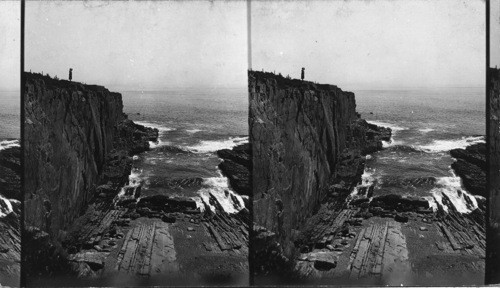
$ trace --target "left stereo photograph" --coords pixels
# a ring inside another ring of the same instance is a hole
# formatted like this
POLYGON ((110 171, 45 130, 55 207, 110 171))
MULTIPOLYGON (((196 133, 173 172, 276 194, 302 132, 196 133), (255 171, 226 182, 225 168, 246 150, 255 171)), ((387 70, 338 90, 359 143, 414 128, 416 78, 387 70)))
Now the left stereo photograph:
POLYGON ((26 1, 25 6, 25 29, 24 66, 22 90, 24 105, 24 185, 23 276, 25 286, 60 286, 249 285, 248 259, 250 174, 250 150, 248 141, 247 46, 246 2, 120 2, 26 1))
POLYGON ((20 187, 21 183, 20 146, 20 67, 20 20, 21 12, 19 2, 15 1, 0 1, 0 49, 0 286, 19 286, 20 280, 21 241, 20 230, 21 204, 22 195, 20 187))

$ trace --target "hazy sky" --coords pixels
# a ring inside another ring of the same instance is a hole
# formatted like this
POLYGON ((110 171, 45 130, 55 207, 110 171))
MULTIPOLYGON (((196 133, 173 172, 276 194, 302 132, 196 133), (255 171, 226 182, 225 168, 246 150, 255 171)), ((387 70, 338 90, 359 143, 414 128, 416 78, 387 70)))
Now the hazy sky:
POLYGON ((500 0, 491 0, 490 3, 490 67, 495 67, 495 65, 500 68, 500 0))
POLYGON ((305 67, 306 79, 323 83, 330 83, 346 89, 356 89, 408 87, 485 86, 485 2, 481 0, 455 1, 409 1, 405 0, 393 1, 378 1, 323 1, 303 2, 297 1, 268 3, 264 2, 252 2, 252 69, 257 70, 275 71, 299 79, 301 67, 305 67))
POLYGON ((18 91, 20 84, 20 1, 0 1, 0 81, 0 91, 18 91))
POLYGON ((79 2, 61 1, 54 3, 50 2, 26 1, 25 69, 45 73, 67 79, 69 67, 73 68, 73 80, 88 83, 104 85, 111 89, 154 90, 171 87, 242 87, 247 85, 247 11, 245 2, 228 2, 146 1, 129 1, 105 2, 91 1, 79 2))

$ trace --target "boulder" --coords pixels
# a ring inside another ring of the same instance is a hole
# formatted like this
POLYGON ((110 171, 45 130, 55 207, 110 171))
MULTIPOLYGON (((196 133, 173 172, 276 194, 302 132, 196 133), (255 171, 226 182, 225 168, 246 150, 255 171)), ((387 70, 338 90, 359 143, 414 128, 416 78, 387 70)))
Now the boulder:
POLYGON ((400 213, 398 213, 394 218, 396 221, 404 223, 408 222, 409 218, 407 215, 400 213))

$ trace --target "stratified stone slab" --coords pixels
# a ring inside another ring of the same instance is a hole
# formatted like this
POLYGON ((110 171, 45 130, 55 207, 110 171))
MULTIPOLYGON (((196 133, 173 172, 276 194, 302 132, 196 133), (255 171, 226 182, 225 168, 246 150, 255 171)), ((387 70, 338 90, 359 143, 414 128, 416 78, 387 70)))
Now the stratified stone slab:
POLYGON ((370 276, 375 276, 390 280, 389 282, 397 285, 401 284, 392 281, 394 274, 403 275, 412 271, 408 261, 408 251, 406 245, 406 240, 401 230, 401 224, 392 220, 384 224, 376 224, 363 229, 359 234, 351 254, 348 270, 350 270, 349 278, 354 280, 370 276))
POLYGON ((177 272, 179 269, 176 259, 176 255, 173 238, 170 234, 168 223, 160 222, 156 222, 148 225, 140 225, 128 231, 117 259, 116 270, 123 271, 134 274, 138 274, 146 276, 154 274, 177 272))
POLYGON ((68 258, 68 260, 76 262, 83 262, 87 263, 90 267, 94 269, 94 270, 101 269, 104 267, 104 263, 109 254, 108 252, 87 251, 85 252, 80 252, 75 254, 71 254, 68 258))
POLYGON ((401 224, 394 221, 387 222, 387 232, 385 242, 384 254, 382 264, 382 278, 385 285, 398 286, 402 284, 400 280, 409 278, 408 276, 411 272, 411 268, 408 256, 408 250, 406 244, 406 239, 401 230, 401 224))

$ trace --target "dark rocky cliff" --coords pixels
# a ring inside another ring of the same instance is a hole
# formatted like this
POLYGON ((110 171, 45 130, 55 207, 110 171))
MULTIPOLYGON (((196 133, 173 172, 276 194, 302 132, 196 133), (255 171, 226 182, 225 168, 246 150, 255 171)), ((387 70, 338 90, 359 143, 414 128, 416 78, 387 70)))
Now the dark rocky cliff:
POLYGON ((487 171, 486 158, 486 143, 478 143, 467 147, 464 149, 452 149, 449 154, 457 160, 450 166, 461 178, 464 186, 471 194, 486 197, 486 175, 487 171))
POLYGON ((9 147, 4 150, 0 150, 0 285, 13 286, 19 286, 20 276, 20 254, 21 250, 20 229, 21 199, 20 178, 21 174, 20 155, 20 147, 9 147))
POLYGON ((249 119, 253 158, 253 199, 254 223, 276 234, 276 238, 283 248, 285 255, 290 256, 294 251, 294 242, 308 217, 312 215, 325 198, 333 195, 338 197, 338 202, 343 202, 351 190, 360 180, 364 167, 364 155, 382 149, 382 140, 390 141, 391 133, 390 129, 375 126, 360 118, 356 110, 355 97, 353 93, 343 91, 338 87, 285 78, 269 73, 249 71, 250 112, 249 119))
POLYGON ((159 131, 134 124, 123 112, 123 105, 120 93, 111 92, 101 86, 89 85, 61 80, 57 80, 38 74, 24 73, 25 129, 24 137, 25 157, 25 227, 33 227, 48 232, 53 239, 59 240, 65 237, 65 232, 76 218, 82 213, 90 201, 95 197, 97 185, 109 179, 118 179, 126 183, 130 170, 130 155, 149 149, 149 140, 153 140, 159 131))
POLYGON ((250 175, 252 168, 251 144, 247 143, 236 146, 232 149, 226 149, 218 150, 217 154, 223 161, 218 166, 222 172, 229 180, 231 186, 238 194, 250 196, 252 192, 250 175))
POLYGON ((487 74, 488 88, 488 112, 489 119, 487 119, 489 125, 487 133, 488 141, 488 182, 487 195, 489 208, 487 216, 488 220, 488 225, 486 261, 486 284, 495 284, 500 283, 500 247, 500 69, 494 68, 488 68, 487 74))

